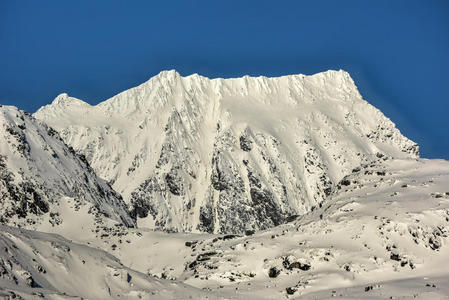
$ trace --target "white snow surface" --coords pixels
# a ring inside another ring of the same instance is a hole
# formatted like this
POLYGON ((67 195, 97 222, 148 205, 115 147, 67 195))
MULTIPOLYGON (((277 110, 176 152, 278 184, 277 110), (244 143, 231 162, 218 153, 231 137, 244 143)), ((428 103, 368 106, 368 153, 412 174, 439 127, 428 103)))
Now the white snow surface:
POLYGON ((0 106, 0 199, 0 222, 16 226, 32 225, 40 223, 40 216, 48 213, 52 215, 55 223, 59 222, 56 212, 60 199, 64 197, 70 197, 77 200, 77 209, 81 206, 87 204, 93 206, 92 211, 106 215, 115 220, 128 226, 135 226, 135 221, 128 215, 128 209, 121 197, 103 180, 96 175, 84 157, 76 154, 74 150, 65 144, 56 131, 41 121, 37 120, 28 113, 11 106, 0 106))
POLYGON ((287 216, 305 214, 324 200, 331 188, 355 167, 374 158, 379 153, 395 157, 418 157, 418 146, 399 133, 392 122, 378 110, 363 100, 349 74, 343 71, 329 71, 309 76, 292 75, 275 78, 245 76, 231 79, 211 79, 195 74, 183 78, 174 70, 162 72, 141 85, 123 92, 97 105, 93 106, 64 94, 59 95, 52 103, 41 108, 33 115, 59 131, 64 141, 85 156, 99 176, 110 182, 115 190, 135 208, 139 226, 184 232, 237 233, 268 228, 284 223, 287 216))
POLYGON ((181 283, 176 283, 157 279, 133 270, 125 266, 117 259, 106 252, 69 241, 61 236, 0 225, 0 298, 9 299, 119 299, 219 299, 212 295, 208 295, 200 290, 181 283))
MULTIPOLYGON (((449 270, 446 263, 449 258, 449 162, 441 160, 410 159, 395 159, 383 157, 369 164, 362 165, 337 186, 322 206, 285 224, 249 235, 170 233, 117 226, 117 222, 105 220, 100 226, 86 222, 87 212, 82 209, 75 212, 69 209, 71 199, 66 208, 80 224, 75 231, 72 226, 41 226, 38 230, 60 234, 53 235, 2 227, 1 249, 11 249, 0 253, 5 270, 0 277, 0 293, 22 295, 26 300, 33 294, 40 293, 49 298, 60 294, 97 299, 141 297, 151 299, 219 299, 324 299, 337 297, 347 299, 449 299, 449 270), (19 283, 15 284, 11 274, 17 274, 19 283), (127 274, 137 281, 130 285, 127 274), (41 288, 29 286, 33 281, 39 284, 41 288), (39 265, 46 269, 48 273, 39 272, 39 265), (274 267, 275 278, 268 276, 274 267), (10 267, 9 261, 14 262, 14 266, 10 267)), ((64 221, 70 224, 71 220, 61 211, 64 221)))
POLYGON ((32 116, 14 107, 0 105, 0 223, 0 277, 0 298, 15 299, 258 299, 449 299, 449 161, 419 159, 417 145, 403 136, 383 114, 362 99, 349 75, 342 71, 330 71, 310 76, 296 75, 273 78, 208 79, 197 75, 182 77, 174 71, 165 71, 139 86, 94 106, 63 94, 32 116), (112 183, 134 210, 131 214, 119 195, 93 171, 112 183), (72 150, 65 143, 86 155, 87 160, 72 150), (138 227, 133 227, 136 215, 138 227))

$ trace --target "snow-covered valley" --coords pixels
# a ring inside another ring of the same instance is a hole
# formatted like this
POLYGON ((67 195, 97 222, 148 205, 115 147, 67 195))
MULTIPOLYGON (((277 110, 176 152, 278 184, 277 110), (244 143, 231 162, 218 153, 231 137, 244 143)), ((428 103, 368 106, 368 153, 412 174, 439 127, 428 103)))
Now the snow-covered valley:
POLYGON ((182 77, 174 71, 164 71, 147 82, 94 106, 63 94, 32 116, 13 107, 0 106, 0 221, 0 297, 65 299, 72 298, 103 299, 314 299, 338 298, 343 299, 449 299, 449 161, 419 158, 418 146, 403 136, 390 120, 361 98, 349 74, 342 71, 330 71, 310 76, 293 75, 276 78, 209 79, 198 75, 182 77))

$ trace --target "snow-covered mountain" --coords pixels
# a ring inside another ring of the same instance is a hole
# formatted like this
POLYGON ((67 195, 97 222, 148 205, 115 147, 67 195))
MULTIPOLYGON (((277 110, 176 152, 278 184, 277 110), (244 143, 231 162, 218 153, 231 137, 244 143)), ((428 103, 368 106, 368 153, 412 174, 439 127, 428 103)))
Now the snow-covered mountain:
POLYGON ((320 207, 287 223, 249 235, 218 234, 170 233, 134 228, 102 228, 98 236, 83 236, 82 245, 72 231, 60 231, 66 238, 55 235, 0 226, 0 297, 5 295, 36 299, 41 295, 50 299, 81 297, 92 299, 280 299, 445 299, 449 296, 449 270, 446 265, 449 257, 449 162, 441 160, 409 159, 395 159, 382 157, 368 164, 363 164, 348 175, 320 207))
MULTIPOLYGON (((56 131, 41 121, 37 120, 28 113, 11 106, 0 106, 0 223, 18 226, 25 226, 29 228, 38 228, 45 219, 45 224, 59 225, 64 222, 59 213, 62 202, 72 199, 74 203, 72 208, 73 212, 88 204, 93 219, 97 217, 108 217, 126 226, 135 226, 135 220, 129 216, 127 207, 120 196, 103 180, 98 177, 83 156, 77 155, 73 149, 65 144, 56 131)), ((75 220, 71 225, 76 228, 77 224, 75 220)))
POLYGON ((119 94, 106 101, 94 106, 64 94, 59 95, 52 103, 38 110, 34 116, 56 129, 66 143, 84 155, 98 175, 108 181, 131 206, 140 226, 162 228, 169 231, 239 233, 273 227, 284 223, 296 215, 302 215, 321 205, 341 180, 355 168, 383 156, 401 158, 418 157, 418 146, 400 133, 391 121, 378 110, 363 100, 349 74, 343 71, 329 71, 310 76, 293 75, 274 78, 245 76, 233 79, 210 79, 195 74, 184 78, 174 71, 164 71, 143 84, 119 94))
POLYGON ((447 265, 449 254, 449 162, 442 160, 408 159, 395 159, 382 157, 368 164, 363 164, 346 177, 320 207, 285 224, 249 235, 217 234, 186 234, 157 232, 141 230, 141 234, 130 234, 125 238, 130 242, 120 243, 121 236, 111 236, 101 241, 90 243, 106 250, 114 244, 118 245, 112 253, 126 265, 134 267, 138 271, 177 281, 209 291, 211 295, 218 295, 228 299, 328 299, 336 297, 342 299, 447 299, 449 292, 449 269, 447 265))
POLYGON ((449 161, 419 159, 418 146, 403 136, 383 114, 363 100, 349 75, 342 71, 330 71, 310 76, 296 75, 273 78, 208 79, 197 75, 182 77, 174 71, 165 71, 141 85, 94 106, 63 94, 32 116, 12 106, 0 106, 0 222, 0 248, 0 298, 49 299, 328 299, 447 299, 449 292, 449 161))

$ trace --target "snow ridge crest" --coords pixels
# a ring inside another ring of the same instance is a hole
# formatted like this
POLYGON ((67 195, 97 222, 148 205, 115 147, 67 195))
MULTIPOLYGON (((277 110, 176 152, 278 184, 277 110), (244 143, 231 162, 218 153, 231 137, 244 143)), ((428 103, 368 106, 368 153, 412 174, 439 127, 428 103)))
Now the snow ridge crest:
POLYGON ((84 155, 99 176, 109 181, 131 206, 132 212, 142 225, 173 231, 241 232, 268 228, 285 222, 289 216, 307 213, 325 200, 340 180, 354 168, 381 155, 393 157, 419 157, 419 147, 402 135, 392 122, 362 98, 350 75, 342 70, 332 70, 308 76, 300 74, 275 77, 208 78, 195 74, 184 77, 174 70, 161 72, 143 84, 125 91, 95 106, 72 100, 57 101, 40 109, 34 115, 58 130, 65 142, 84 155))

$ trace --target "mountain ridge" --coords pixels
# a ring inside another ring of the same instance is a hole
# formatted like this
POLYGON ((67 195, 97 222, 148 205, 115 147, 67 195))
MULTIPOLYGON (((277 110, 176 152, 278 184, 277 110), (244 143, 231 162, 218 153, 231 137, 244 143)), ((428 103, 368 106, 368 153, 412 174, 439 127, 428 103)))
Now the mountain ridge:
POLYGON ((176 231, 241 232, 266 228, 284 222, 285 216, 305 213, 324 200, 332 185, 336 185, 341 178, 364 161, 374 158, 377 153, 397 157, 419 157, 418 146, 403 136, 390 120, 363 99, 349 74, 343 71, 329 71, 312 75, 290 75, 279 77, 249 77, 222 79, 210 79, 196 74, 185 77, 173 70, 162 72, 137 87, 129 89, 94 106, 64 95, 36 112, 34 116, 46 122, 59 131, 65 142, 84 155, 99 175, 110 182, 132 207, 142 225, 176 231))
POLYGON ((30 299, 41 297, 56 298, 91 297, 95 298, 178 299, 184 297, 203 299, 312 299, 316 298, 445 299, 448 293, 447 247, 449 232, 449 161, 420 159, 418 145, 401 134, 392 121, 362 98, 349 74, 343 71, 331 71, 311 76, 295 75, 278 78, 250 77, 217 80, 195 75, 183 77, 174 71, 166 71, 144 83, 94 106, 63 93, 32 116, 14 107, 0 106, 0 296, 30 299))
POLYGON ((51 103, 43 106, 38 109, 34 114, 40 114, 43 112, 38 112, 56 104, 66 104, 66 102, 74 102, 81 105, 95 106, 99 106, 103 105, 121 94, 149 84, 149 83, 158 79, 167 79, 171 81, 175 80, 180 77, 188 79, 188 78, 197 79, 204 79, 219 83, 223 81, 232 80, 266 80, 282 78, 288 79, 301 78, 320 75, 327 76, 334 76, 339 75, 341 76, 353 84, 354 83, 349 73, 341 69, 337 70, 329 70, 310 75, 298 74, 293 74, 278 76, 264 76, 262 75, 258 76, 244 75, 240 77, 217 77, 211 78, 195 73, 185 76, 182 75, 174 69, 163 70, 146 81, 136 86, 130 88, 96 104, 92 105, 78 98, 72 97, 65 92, 58 94, 51 103))
POLYGON ((44 123, 37 120, 28 113, 20 110, 15 107, 1 105, 0 110, 0 138, 2 142, 0 146, 0 206, 2 223, 24 226, 31 226, 43 222, 38 217, 48 213, 54 217, 55 224, 60 221, 55 210, 63 197, 75 198, 80 206, 90 203, 99 214, 107 215, 116 221, 129 226, 135 226, 135 222, 129 215, 121 197, 105 182, 98 177, 88 163, 84 156, 78 154, 70 147, 66 145, 55 130, 44 123))

